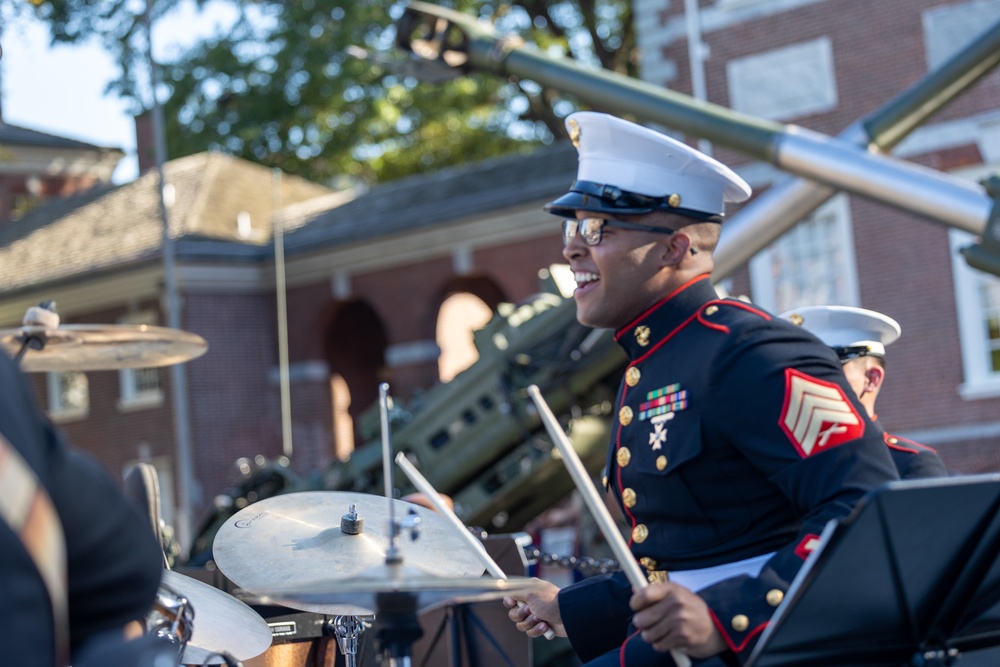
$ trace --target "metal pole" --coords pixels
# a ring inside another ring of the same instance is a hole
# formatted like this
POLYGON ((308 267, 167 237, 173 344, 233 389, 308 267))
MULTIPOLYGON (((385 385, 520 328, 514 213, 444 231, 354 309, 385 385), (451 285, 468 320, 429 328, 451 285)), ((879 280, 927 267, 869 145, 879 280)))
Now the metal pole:
MULTIPOLYGON (((164 278, 164 296, 168 327, 176 329, 181 329, 180 301, 177 284, 175 249, 171 238, 169 213, 166 205, 164 167, 166 159, 166 143, 162 108, 158 101, 157 91, 160 81, 160 73, 153 54, 152 22, 150 12, 152 0, 147 0, 144 13, 147 36, 147 59, 150 70, 152 127, 154 138, 154 155, 159 207, 162 224, 162 243, 164 278)), ((178 479, 178 497, 177 538, 183 552, 189 551, 191 535, 194 478, 191 451, 191 438, 185 366, 181 363, 170 366, 174 435, 179 472, 178 479)))
MULTIPOLYGON (((687 33, 692 91, 692 97, 698 100, 707 101, 707 90, 704 67, 707 47, 702 40, 702 35, 700 15, 698 0, 685 0, 685 18, 687 33)), ((698 138, 698 149, 707 155, 712 155, 712 144, 707 139, 698 138)))
POLYGON ((279 374, 281 409, 283 454, 288 457, 292 456, 293 449, 289 370, 285 267, 283 240, 283 222, 281 212, 281 183, 282 173, 280 169, 274 168, 272 172, 273 202, 274 213, 273 218, 273 235, 275 250, 276 294, 278 330, 279 374))

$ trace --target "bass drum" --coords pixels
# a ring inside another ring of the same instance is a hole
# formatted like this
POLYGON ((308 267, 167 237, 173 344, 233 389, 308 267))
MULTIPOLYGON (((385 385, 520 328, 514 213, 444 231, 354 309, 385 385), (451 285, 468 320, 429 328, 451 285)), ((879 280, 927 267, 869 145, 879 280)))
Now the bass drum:
MULTIPOLYGON (((244 667, 349 667, 346 658, 340 650, 335 634, 336 616, 299 611, 276 605, 256 605, 247 600, 253 609, 263 617, 272 630, 272 645, 260 655, 243 661, 244 667)), ((374 616, 355 617, 364 625, 358 636, 355 667, 375 667, 380 664, 375 643, 374 616)))

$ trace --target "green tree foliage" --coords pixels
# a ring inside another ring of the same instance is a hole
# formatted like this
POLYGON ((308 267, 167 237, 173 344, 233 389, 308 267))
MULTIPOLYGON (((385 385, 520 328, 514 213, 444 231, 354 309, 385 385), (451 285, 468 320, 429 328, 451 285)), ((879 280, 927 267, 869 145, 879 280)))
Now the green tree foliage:
MULTIPOLYGON (((404 59, 393 51, 395 24, 406 3, 392 0, 210 0, 235 5, 241 18, 228 33, 198 44, 162 68, 161 100, 165 108, 168 154, 172 158, 206 150, 220 150, 320 182, 333 182, 345 177, 373 182, 533 148, 563 134, 562 117, 576 107, 572 101, 527 81, 503 81, 491 75, 474 74, 443 82, 419 82, 405 67, 404 59)), ((452 0, 450 8, 493 22, 501 33, 514 33, 541 49, 634 75, 634 44, 629 0, 536 0, 514 4, 493 4, 479 0, 452 0)), ((135 101, 137 111, 149 105, 144 22, 167 14, 180 0, 150 0, 148 20, 143 0, 41 0, 35 12, 49 23, 54 40, 70 42, 97 35, 122 64, 122 77, 112 85, 120 95, 135 101)))

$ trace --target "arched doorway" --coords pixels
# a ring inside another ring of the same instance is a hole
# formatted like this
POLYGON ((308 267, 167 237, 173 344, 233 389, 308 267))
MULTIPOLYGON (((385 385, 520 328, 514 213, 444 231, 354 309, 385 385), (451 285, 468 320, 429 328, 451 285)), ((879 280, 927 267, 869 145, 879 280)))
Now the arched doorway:
POLYGON ((333 416, 334 447, 337 458, 346 458, 354 448, 356 418, 377 402, 378 386, 384 374, 386 341, 384 326, 374 309, 363 301, 349 301, 339 305, 331 318, 326 337, 326 356, 330 371, 331 409, 333 416))

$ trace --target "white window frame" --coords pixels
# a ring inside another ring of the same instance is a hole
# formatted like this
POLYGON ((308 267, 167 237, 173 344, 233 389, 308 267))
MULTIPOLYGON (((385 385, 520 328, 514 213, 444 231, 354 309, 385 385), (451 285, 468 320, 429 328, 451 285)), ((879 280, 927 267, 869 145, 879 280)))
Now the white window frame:
MULTIPOLYGON (((155 369, 158 379, 157 389, 141 391, 138 386, 137 372, 144 369, 136 369, 126 368, 119 370, 119 398, 116 404, 117 409, 122 412, 127 412, 153 408, 162 406, 164 402, 164 394, 162 386, 162 378, 159 374, 159 369, 155 369)), ((158 321, 156 313, 149 311, 140 311, 142 312, 130 313, 118 319, 118 323, 125 325, 156 325, 158 321)))
POLYGON ((983 311, 979 290, 981 280, 1000 280, 998 277, 971 268, 959 251, 963 248, 977 242, 977 238, 971 234, 957 229, 950 229, 949 242, 952 254, 952 268, 957 316, 962 358, 964 382, 958 386, 958 393, 963 399, 973 400, 1000 396, 1000 371, 991 371, 989 361, 990 352, 986 333, 983 328, 983 311))
MULTIPOLYGON (((844 193, 836 195, 816 210, 807 220, 812 220, 820 216, 834 216, 835 232, 836 241, 843 253, 844 265, 839 268, 844 278, 846 295, 841 299, 837 299, 837 305, 860 306, 860 300, 849 198, 844 193)), ((776 288, 771 269, 773 261, 773 245, 781 243, 784 235, 770 246, 756 254, 749 262, 752 300, 755 304, 768 311, 777 314, 779 306, 776 301, 776 288)), ((810 305, 830 305, 817 303, 790 304, 789 308, 802 307, 810 305)))
POLYGON ((56 423, 63 423, 83 419, 89 416, 89 379, 86 374, 79 371, 68 371, 64 372, 47 372, 46 377, 46 387, 49 418, 56 423), (87 394, 84 406, 72 406, 64 404, 62 391, 63 377, 69 373, 80 373, 87 382, 87 394))

